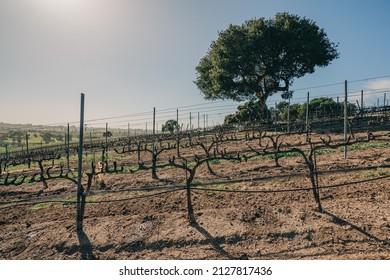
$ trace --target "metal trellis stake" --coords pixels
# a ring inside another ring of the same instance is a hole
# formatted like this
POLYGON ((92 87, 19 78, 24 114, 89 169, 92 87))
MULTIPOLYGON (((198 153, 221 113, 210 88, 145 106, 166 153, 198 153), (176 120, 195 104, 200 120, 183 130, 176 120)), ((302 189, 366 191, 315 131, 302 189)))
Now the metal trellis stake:
POLYGON ((70 168, 70 161, 69 157, 70 145, 70 127, 68 122, 67 127, 67 145, 66 150, 67 166, 68 171, 70 168))
POLYGON ((29 153, 29 136, 30 135, 26 134, 26 149, 28 157, 29 157, 28 162, 28 168, 32 167, 31 166, 31 163, 29 153))
POLYGON ((345 90, 344 107, 344 144, 345 142, 344 151, 344 159, 347 159, 347 144, 346 146, 347 138, 347 104, 347 80, 345 80, 345 90))
POLYGON ((192 120, 191 111, 189 114, 189 128, 191 131, 192 127, 192 120))
POLYGON ((177 108, 176 113, 176 121, 177 125, 176 130, 176 145, 177 157, 181 156, 180 155, 179 139, 179 135, 178 137, 179 131, 179 112, 177 108))
POLYGON ((76 217, 76 225, 77 231, 82 231, 83 215, 83 202, 85 202, 85 196, 84 191, 81 180, 82 180, 82 170, 83 158, 82 160, 83 152, 83 142, 84 120, 84 99, 85 97, 83 93, 81 95, 80 118, 79 144, 78 151, 78 173, 77 194, 76 217))
POLYGON ((105 130, 105 144, 106 154, 105 152, 106 158, 104 159, 108 160, 108 123, 106 123, 105 130))
POLYGON ((307 92, 307 97, 306 112, 306 141, 308 141, 309 135, 308 137, 309 133, 309 102, 310 94, 311 93, 307 92))
POLYGON ((287 133, 290 133, 290 97, 288 100, 288 104, 287 119, 287 133))

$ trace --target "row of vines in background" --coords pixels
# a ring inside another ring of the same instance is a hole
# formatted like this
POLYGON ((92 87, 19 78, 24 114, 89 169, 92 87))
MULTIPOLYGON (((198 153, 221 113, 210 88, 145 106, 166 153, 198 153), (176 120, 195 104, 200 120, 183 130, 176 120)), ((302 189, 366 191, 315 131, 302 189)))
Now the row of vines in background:
MULTIPOLYGON (((289 121, 279 119, 275 117, 269 121, 261 124, 263 129, 267 131, 280 132, 303 132, 308 130, 312 130, 318 132, 325 131, 333 133, 342 133, 343 129, 343 117, 340 115, 333 115, 328 112, 322 116, 314 119, 301 119, 292 115, 289 121)), ((43 153, 48 150, 55 150, 64 154, 77 154, 77 144, 70 141, 75 136, 70 131, 65 129, 65 136, 61 135, 63 144, 42 144, 33 146, 29 141, 30 136, 26 133, 24 142, 19 150, 9 150, 5 145, 5 152, 0 153, 0 168, 6 166, 8 161, 15 164, 15 160, 22 158, 34 157, 35 154, 43 153)), ((389 118, 390 106, 383 106, 381 107, 370 107, 364 108, 364 111, 358 110, 348 115, 348 123, 360 131, 367 130, 375 130, 389 124, 389 118)), ((220 130, 231 131, 232 129, 237 130, 243 130, 252 129, 259 126, 259 122, 244 122, 246 123, 218 125, 214 127, 206 127, 195 129, 193 126, 184 128, 183 123, 179 131, 179 135, 194 135, 202 133, 204 135, 220 130)), ((106 125, 106 131, 100 137, 96 135, 92 136, 92 131, 86 136, 85 143, 95 148, 110 146, 111 147, 121 144, 122 139, 130 138, 130 131, 126 131, 127 137, 111 139, 112 133, 108 131, 106 125), (108 134, 108 137, 103 136, 108 134)), ((132 138, 148 138, 152 138, 154 135, 143 135, 137 136, 133 134, 132 138)), ((159 137, 172 137, 172 134, 163 134, 160 132, 159 137)), ((18 131, 19 134, 24 132, 18 131)))
MULTIPOLYGON (((132 136, 112 139, 106 138, 102 140, 94 140, 87 137, 85 140, 84 149, 96 155, 97 152, 101 152, 101 156, 97 155, 94 159, 99 158, 103 161, 106 159, 105 154, 111 149, 120 149, 127 144, 134 142, 141 146, 147 144, 151 144, 154 140, 175 142, 177 150, 180 148, 178 140, 189 138, 190 144, 192 139, 210 136, 217 134, 224 134, 244 132, 258 131, 258 123, 248 123, 244 125, 231 125, 217 126, 211 129, 181 130, 176 133, 167 134, 147 135, 132 136)), ((49 158, 56 159, 57 157, 66 158, 66 167, 70 169, 70 157, 78 154, 78 144, 73 143, 69 143, 69 138, 65 137, 65 143, 63 144, 41 146, 38 148, 27 148, 20 151, 8 152, 0 154, 0 174, 9 167, 15 167, 21 165, 26 165, 29 169, 31 164, 39 162, 41 158, 49 158)), ((343 120, 338 118, 331 118, 313 121, 308 123, 301 121, 292 120, 291 127, 287 128, 286 123, 280 123, 262 124, 262 130, 285 133, 289 130, 292 133, 310 132, 310 131, 322 133, 326 132, 335 133, 342 133, 343 127, 343 120)), ((389 128, 389 119, 385 109, 384 114, 361 117, 359 116, 348 119, 348 127, 351 135, 354 131, 383 130, 389 128), (356 128, 353 131, 352 127, 356 128)))
MULTIPOLYGON (((170 167, 183 172, 186 179, 183 185, 165 186, 160 190, 186 190, 188 217, 190 224, 196 223, 191 197, 191 190, 195 189, 194 183, 199 167, 206 166, 209 173, 216 175, 210 163, 218 161, 231 161, 237 163, 255 158, 267 157, 273 158, 275 168, 280 166, 279 158, 287 154, 294 154, 303 158, 311 186, 305 189, 296 189, 299 191, 311 189, 318 211, 323 212, 319 190, 317 163, 316 155, 325 150, 333 150, 362 143, 366 143, 374 141, 388 141, 389 137, 388 133, 376 134, 368 131, 364 136, 356 137, 350 125, 350 135, 346 141, 342 139, 332 139, 330 135, 311 133, 297 133, 303 140, 292 143, 288 143, 288 138, 294 134, 274 133, 268 133, 253 126, 249 128, 241 129, 233 127, 223 127, 210 131, 190 131, 167 135, 157 135, 121 138, 105 142, 86 142, 83 146, 83 150, 90 160, 84 164, 83 173, 86 177, 86 196, 90 191, 94 177, 112 173, 127 173, 131 176, 136 176, 135 173, 149 171, 153 179, 159 180, 158 171, 170 167)), ((38 197, 48 186, 48 182, 52 180, 65 179, 77 185, 75 173, 72 168, 78 163, 71 160, 71 156, 79 151, 77 145, 52 149, 43 149, 19 154, 12 158, 1 159, 2 171, 0 179, 0 186, 10 187, 20 185, 24 183, 42 182, 43 188, 37 193, 38 197), (37 164, 36 168, 8 172, 9 165, 31 167, 31 163, 37 164)), ((103 190, 105 186, 101 179, 103 190)))

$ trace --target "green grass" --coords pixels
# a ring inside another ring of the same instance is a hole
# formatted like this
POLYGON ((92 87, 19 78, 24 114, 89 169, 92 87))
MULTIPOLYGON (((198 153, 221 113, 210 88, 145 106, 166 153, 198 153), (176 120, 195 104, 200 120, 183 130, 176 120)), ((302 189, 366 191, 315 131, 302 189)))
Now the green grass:
POLYGON ((372 171, 368 171, 361 174, 361 177, 364 179, 371 179, 384 176, 389 176, 390 174, 390 170, 385 169, 381 168, 377 168, 376 170, 372 171))
MULTIPOLYGON (((287 158, 296 157, 300 156, 300 154, 296 152, 280 152, 282 153, 278 153, 278 157, 281 158, 287 158)), ((259 155, 252 158, 251 159, 251 160, 262 159, 274 159, 274 154, 269 154, 265 155, 259 155)))
POLYGON ((194 179, 191 184, 191 185, 195 186, 202 185, 204 182, 202 180, 198 179, 194 179))
POLYGON ((0 205, 0 210, 2 208, 6 208, 16 205, 16 203, 14 202, 10 203, 8 203, 6 204, 0 205))
MULTIPOLYGON (((348 149, 352 151, 367 150, 367 149, 382 148, 390 147, 390 143, 389 142, 385 142, 383 143, 357 143, 349 146, 348 149)), ((343 150, 343 147, 342 149, 339 150, 343 150)))
POLYGON ((58 202, 42 202, 44 203, 39 203, 32 206, 30 208, 31 211, 36 211, 50 207, 58 204, 58 202))
POLYGON ((335 151, 331 149, 319 149, 321 150, 317 150, 316 153, 318 155, 325 155, 335 153, 335 151))
POLYGON ((378 168, 377 172, 379 176, 389 176, 390 174, 390 170, 382 169, 378 168))

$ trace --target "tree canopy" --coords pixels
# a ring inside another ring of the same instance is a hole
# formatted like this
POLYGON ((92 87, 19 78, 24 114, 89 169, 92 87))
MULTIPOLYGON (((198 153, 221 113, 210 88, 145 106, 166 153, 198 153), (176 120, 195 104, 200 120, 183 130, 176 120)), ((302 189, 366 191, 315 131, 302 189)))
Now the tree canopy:
MULTIPOLYGON (((344 106, 344 102, 338 103, 331 98, 325 97, 320 97, 310 100, 309 105, 309 118, 323 118, 339 116, 343 114, 344 106)), ((225 124, 238 123, 255 122, 259 120, 259 113, 257 105, 254 101, 250 101, 238 106, 236 113, 226 116, 224 122, 225 124)), ((269 108, 265 107, 263 119, 268 115, 268 119, 271 121, 275 119, 275 114, 277 114, 279 120, 284 121, 288 120, 288 102, 284 101, 277 103, 276 108, 269 108)), ((295 120, 304 120, 306 115, 307 103, 301 104, 290 104, 290 119, 295 120)), ((349 112, 356 112, 356 105, 352 103, 348 103, 347 108, 349 112)))
POLYGON ((236 101, 257 100, 261 116, 267 98, 277 92, 282 92, 282 97, 287 98, 292 96, 290 89, 294 79, 315 71, 315 67, 324 67, 339 56, 337 49, 337 44, 330 42, 324 30, 318 27, 314 21, 287 13, 278 13, 273 19, 254 19, 247 21, 241 25, 230 25, 226 30, 219 32, 217 40, 212 42, 208 52, 200 61, 196 68, 197 76, 195 83, 207 100, 230 99, 236 101))
POLYGON ((168 132, 172 134, 180 129, 180 127, 177 121, 172 119, 168 120, 167 120, 165 124, 163 124, 162 129, 163 132, 168 132))
POLYGON ((269 115, 268 109, 266 107, 263 112, 264 116, 261 118, 259 112, 257 104, 253 101, 248 101, 242 105, 238 105, 236 113, 225 116, 224 123, 227 124, 239 123, 243 123, 250 122, 248 123, 256 122, 260 121, 260 119, 265 119, 268 112, 269 115))

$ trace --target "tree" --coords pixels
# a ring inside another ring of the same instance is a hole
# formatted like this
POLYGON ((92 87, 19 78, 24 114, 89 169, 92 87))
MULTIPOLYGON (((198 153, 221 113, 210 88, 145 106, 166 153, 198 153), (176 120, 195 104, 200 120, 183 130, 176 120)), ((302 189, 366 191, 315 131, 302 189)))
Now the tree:
POLYGON ((282 97, 287 99, 293 95, 290 89, 294 79, 315 71, 315 67, 325 67, 333 60, 339 57, 337 50, 337 44, 330 42, 324 30, 319 28, 314 21, 287 13, 279 13, 272 19, 254 19, 247 21, 241 25, 230 25, 225 31, 219 32, 217 40, 212 42, 209 51, 200 61, 196 68, 197 76, 195 83, 207 100, 228 99, 240 102, 246 100, 257 100, 261 116, 262 115, 267 98, 277 92, 282 92, 282 97))
POLYGON ((238 106, 237 111, 236 113, 232 114, 229 115, 225 117, 224 122, 225 124, 242 123, 259 121, 266 118, 266 114, 270 115, 268 108, 266 107, 262 114, 264 114, 263 118, 260 118, 260 112, 259 112, 257 104, 253 101, 248 101, 250 102, 247 102, 242 105, 238 106))
POLYGON ((110 131, 106 131, 108 132, 103 132, 103 137, 112 137, 113 135, 114 134, 110 131))
MULTIPOLYGON (((309 101, 309 113, 311 117, 313 117, 317 118, 321 116, 333 116, 337 113, 338 107, 339 105, 331 98, 323 97, 319 97, 321 98, 315 98, 309 101)), ((301 116, 305 116, 306 112, 307 103, 304 103, 300 108, 300 114, 301 116)))
MULTIPOLYGON (((303 106, 300 104, 291 104, 290 107, 290 120, 296 120, 300 118, 303 119, 304 117, 304 115, 300 115, 300 108, 303 106)), ((282 120, 287 120, 288 118, 288 108, 285 108, 282 112, 281 110, 281 115, 280 115, 282 120)))
POLYGON ((283 120, 287 120, 287 115, 289 104, 287 101, 280 101, 282 102, 278 102, 276 106, 277 113, 280 119, 283 120))
POLYGON ((163 124, 162 129, 163 132, 165 132, 167 131, 172 134, 176 131, 180 129, 180 127, 177 121, 172 119, 171 120, 167 120, 165 124, 163 124))
MULTIPOLYGON (((338 103, 331 98, 324 97, 316 98, 309 101, 309 115, 311 118, 330 117, 340 115, 342 115, 344 110, 344 102, 338 103)), ((306 102, 299 107, 299 115, 303 118, 306 114, 306 110, 307 104, 306 102)), ((347 106, 348 114, 352 114, 352 113, 356 112, 356 105, 348 102, 347 106)))
POLYGON ((47 144, 51 142, 53 135, 52 133, 48 132, 43 132, 45 133, 41 134, 42 140, 47 144))
POLYGON ((279 113, 283 113, 286 110, 288 110, 289 103, 286 101, 280 101, 282 102, 278 102, 276 106, 276 110, 277 109, 279 113))

